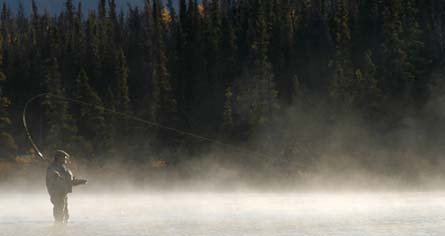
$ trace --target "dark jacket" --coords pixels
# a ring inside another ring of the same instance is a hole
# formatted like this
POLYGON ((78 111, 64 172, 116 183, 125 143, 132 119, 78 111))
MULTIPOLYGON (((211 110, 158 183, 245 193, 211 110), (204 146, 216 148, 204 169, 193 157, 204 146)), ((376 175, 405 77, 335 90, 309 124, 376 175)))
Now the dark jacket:
POLYGON ((72 192, 73 182, 74 178, 72 173, 68 168, 66 165, 61 165, 54 162, 48 167, 47 171, 46 180, 46 184, 48 192, 50 195, 71 193, 72 192))

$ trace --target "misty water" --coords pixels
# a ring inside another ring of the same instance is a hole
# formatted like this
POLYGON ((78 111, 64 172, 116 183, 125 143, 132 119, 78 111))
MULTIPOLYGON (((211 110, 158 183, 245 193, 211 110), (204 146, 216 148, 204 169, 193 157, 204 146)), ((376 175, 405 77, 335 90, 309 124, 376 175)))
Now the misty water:
POLYGON ((331 235, 337 236, 398 235, 445 235, 445 193, 275 193, 199 193, 166 193, 108 194, 70 194, 69 205, 71 220, 67 226, 55 226, 52 221, 52 209, 46 194, 0 194, 0 236, 56 236, 60 235, 105 236, 111 235, 154 236, 213 235, 217 236, 252 235, 326 236, 331 235))

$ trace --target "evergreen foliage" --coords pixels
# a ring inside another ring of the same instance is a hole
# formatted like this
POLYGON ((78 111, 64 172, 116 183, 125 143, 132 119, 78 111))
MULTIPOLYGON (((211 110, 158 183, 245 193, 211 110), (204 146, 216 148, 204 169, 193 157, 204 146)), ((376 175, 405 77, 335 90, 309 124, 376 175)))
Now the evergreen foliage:
POLYGON ((76 98, 78 100, 87 102, 97 107, 93 107, 85 105, 81 105, 80 108, 77 125, 79 130, 78 134, 84 137, 88 137, 90 141, 86 141, 86 145, 92 145, 86 150, 89 150, 91 156, 101 155, 108 150, 112 144, 111 135, 108 131, 109 127, 106 123, 105 116, 105 112, 103 108, 103 102, 97 93, 91 86, 86 72, 82 69, 77 79, 76 98))
MULTIPOLYGON (((17 150, 17 146, 13 137, 10 132, 12 122, 10 116, 8 112, 8 108, 10 107, 11 103, 10 99, 5 95, 3 86, 5 82, 6 78, 5 74, 0 70, 0 160, 9 160, 14 159, 17 150)), ((0 48, 0 65, 2 65, 3 59, 3 54, 0 48)), ((2 45, 3 40, 0 35, 0 45, 2 45)))
MULTIPOLYGON (((131 113, 158 123, 215 137, 222 135, 232 140, 251 136, 257 128, 267 127, 297 104, 309 104, 306 97, 317 97, 317 101, 331 105, 326 116, 329 121, 344 114, 359 113, 371 128, 386 122, 423 108, 431 94, 430 88, 445 76, 444 65, 445 5, 440 1, 393 0, 389 1, 365 0, 308 0, 302 1, 280 0, 180 0, 177 10, 171 1, 146 0, 144 8, 132 7, 120 14, 115 0, 98 0, 96 11, 82 12, 82 5, 75 6, 72 0, 66 0, 65 9, 58 15, 43 14, 38 8, 38 1, 32 1, 32 12, 28 17, 21 6, 15 13, 4 3, 0 17, 3 61, 1 78, 0 128, 2 145, 14 150, 15 144, 9 130, 10 124, 18 123, 18 110, 28 98, 43 91, 62 96, 76 97, 82 101, 105 106, 120 112, 131 113), (12 121, 6 112, 9 105, 12 109, 12 121), (405 109, 393 109, 398 106, 405 109)), ((134 145, 145 145, 145 139, 137 143, 130 137, 133 133, 157 139, 171 139, 171 136, 150 135, 150 129, 140 129, 129 124, 97 107, 77 106, 47 97, 45 104, 43 136, 50 147, 73 149, 77 142, 81 141, 98 155, 118 146, 116 140, 126 140, 134 145)))
MULTIPOLYGON (((43 103, 48 130, 47 137, 45 141, 49 150, 54 150, 62 148, 72 151, 76 151, 75 147, 78 141, 77 138, 77 128, 70 110, 69 104, 65 101, 51 97, 47 97, 43 103)), ((67 97, 63 88, 57 59, 54 58, 48 62, 45 81, 44 84, 45 91, 56 96, 67 97)))

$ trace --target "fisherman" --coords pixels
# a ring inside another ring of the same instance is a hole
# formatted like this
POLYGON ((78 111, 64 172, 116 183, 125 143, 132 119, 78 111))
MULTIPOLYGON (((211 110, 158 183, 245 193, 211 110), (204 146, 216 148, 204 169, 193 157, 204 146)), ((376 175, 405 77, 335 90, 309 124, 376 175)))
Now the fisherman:
POLYGON ((62 150, 57 150, 54 155, 54 161, 49 166, 47 170, 46 180, 46 184, 50 199, 53 205, 53 213, 56 223, 67 223, 69 217, 67 205, 67 195, 72 192, 72 187, 79 185, 86 184, 87 180, 76 179, 70 170, 67 165, 69 158, 69 154, 62 150))

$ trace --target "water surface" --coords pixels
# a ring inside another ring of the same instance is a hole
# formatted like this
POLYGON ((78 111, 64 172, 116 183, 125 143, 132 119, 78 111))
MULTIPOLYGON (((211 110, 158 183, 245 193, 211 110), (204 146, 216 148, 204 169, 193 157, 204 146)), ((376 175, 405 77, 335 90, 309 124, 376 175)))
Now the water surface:
POLYGON ((338 194, 292 193, 281 194, 265 193, 219 193, 119 194, 74 194, 70 195, 69 204, 71 218, 69 224, 63 227, 55 226, 52 221, 52 211, 48 196, 44 194, 0 194, 0 236, 50 236, 54 235, 81 236, 112 236, 120 235, 143 236, 209 236, 213 235, 218 236, 297 236, 301 235, 314 236, 422 236, 445 235, 445 193, 362 193, 358 194, 346 193, 338 194))

